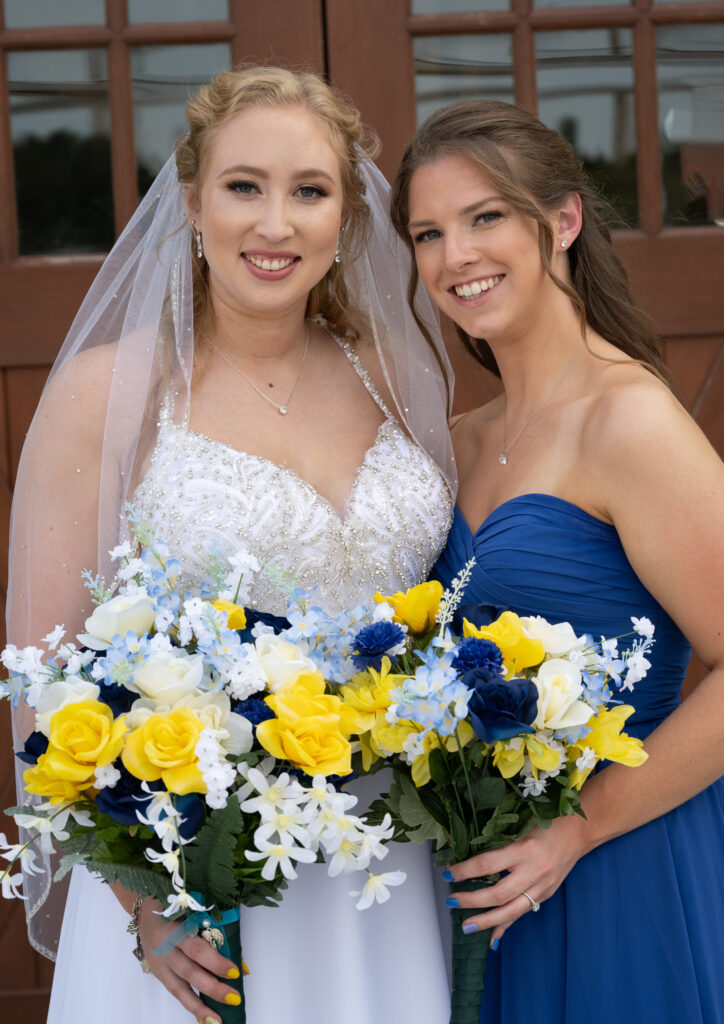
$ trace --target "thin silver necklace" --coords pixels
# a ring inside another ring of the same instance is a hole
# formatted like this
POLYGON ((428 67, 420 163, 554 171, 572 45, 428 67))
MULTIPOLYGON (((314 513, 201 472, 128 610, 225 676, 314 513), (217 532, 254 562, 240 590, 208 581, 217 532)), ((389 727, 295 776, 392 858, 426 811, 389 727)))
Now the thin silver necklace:
POLYGON ((500 465, 507 465, 508 461, 507 454, 523 433, 533 418, 554 396, 566 378, 583 346, 583 342, 581 342, 551 391, 531 412, 520 429, 508 444, 507 439, 507 396, 504 397, 504 435, 503 446, 498 459, 500 465))
POLYGON ((221 350, 217 348, 214 344, 210 342, 211 346, 218 355, 230 366, 245 379, 250 386, 266 401, 274 407, 282 415, 288 414, 288 406, 295 392, 300 379, 309 344, 310 336, 309 326, 307 324, 306 329, 306 339, 303 352, 296 377, 285 403, 281 404, 276 402, 268 395, 239 367, 221 350))

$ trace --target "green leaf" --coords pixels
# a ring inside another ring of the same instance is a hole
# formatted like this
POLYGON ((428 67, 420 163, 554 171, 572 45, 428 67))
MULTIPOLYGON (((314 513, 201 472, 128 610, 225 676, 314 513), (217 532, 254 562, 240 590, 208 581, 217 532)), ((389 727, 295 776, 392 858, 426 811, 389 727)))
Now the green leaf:
POLYGON ((100 874, 105 881, 109 883, 119 882, 123 888, 140 896, 151 896, 165 904, 166 897, 172 890, 171 878, 165 874, 160 874, 149 868, 111 863, 89 859, 85 863, 88 870, 100 874))
POLYGON ((445 786, 450 784, 451 778, 449 770, 442 750, 438 747, 431 750, 429 757, 429 769, 432 781, 441 786, 445 786))
POLYGON ((453 853, 455 862, 466 859, 469 853, 469 837, 468 828, 465 822, 461 819, 459 815, 453 812, 451 816, 451 829, 453 853))
MULTIPOLYGON (((500 777, 483 775, 471 779, 470 790, 476 809, 489 809, 496 808, 504 802, 508 790, 504 779, 500 777)), ((467 786, 463 791, 467 792, 467 786)))
POLYGON ((60 863, 52 879, 57 882, 62 880, 72 869, 76 865, 85 864, 87 859, 86 857, 79 853, 72 853, 64 855, 61 859, 60 863))
POLYGON ((244 831, 245 821, 238 800, 232 799, 225 807, 212 810, 192 843, 184 847, 186 870, 186 889, 201 892, 206 903, 212 903, 225 909, 238 905, 239 899, 238 885, 234 872, 236 856, 237 837, 244 831))
POLYGON ((442 844, 447 844, 447 833, 437 822, 432 819, 428 819, 428 821, 412 831, 407 832, 406 837, 411 842, 418 844, 428 841, 435 841, 438 847, 442 844))

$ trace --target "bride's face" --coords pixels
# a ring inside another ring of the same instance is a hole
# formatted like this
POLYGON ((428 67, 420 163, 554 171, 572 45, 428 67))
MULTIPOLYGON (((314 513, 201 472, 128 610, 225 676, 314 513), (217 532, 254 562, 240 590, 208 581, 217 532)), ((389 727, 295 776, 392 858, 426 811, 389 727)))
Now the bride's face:
POLYGON ((215 305, 246 314, 277 316, 305 305, 308 293, 322 278, 334 260, 343 217, 344 201, 339 159, 317 117, 302 106, 248 109, 237 114, 217 133, 207 155, 199 194, 188 197, 189 211, 203 237, 204 254, 209 266, 209 283, 215 305))

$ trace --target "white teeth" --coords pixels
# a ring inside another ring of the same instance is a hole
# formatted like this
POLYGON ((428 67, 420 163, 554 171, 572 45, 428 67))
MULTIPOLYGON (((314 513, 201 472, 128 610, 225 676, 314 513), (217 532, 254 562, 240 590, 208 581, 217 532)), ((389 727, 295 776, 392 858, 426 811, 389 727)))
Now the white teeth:
POLYGON ((502 275, 460 285, 455 285, 454 290, 458 297, 465 298, 472 298, 484 293, 502 280, 502 275))
POLYGON ((245 258, 256 267, 268 271, 275 271, 286 268, 294 262, 294 258, 284 258, 271 260, 267 258, 261 258, 245 254, 245 258))

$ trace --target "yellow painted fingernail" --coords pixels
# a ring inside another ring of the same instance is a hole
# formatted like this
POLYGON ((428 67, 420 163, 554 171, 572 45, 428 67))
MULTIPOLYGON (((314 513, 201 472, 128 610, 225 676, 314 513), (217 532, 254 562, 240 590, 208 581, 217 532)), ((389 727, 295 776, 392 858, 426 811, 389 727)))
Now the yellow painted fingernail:
POLYGON ((233 980, 240 978, 240 971, 235 967, 231 967, 226 973, 226 977, 233 980))
POLYGON ((250 974, 250 971, 248 967, 244 961, 242 959, 242 971, 245 976, 250 974))
POLYGON ((236 992, 230 992, 225 995, 224 1000, 228 1005, 238 1006, 241 1002, 241 995, 236 992))
POLYGON ((221 1024, 218 1018, 211 1016, 207 1016, 203 1021, 199 1021, 199 1024, 221 1024))

